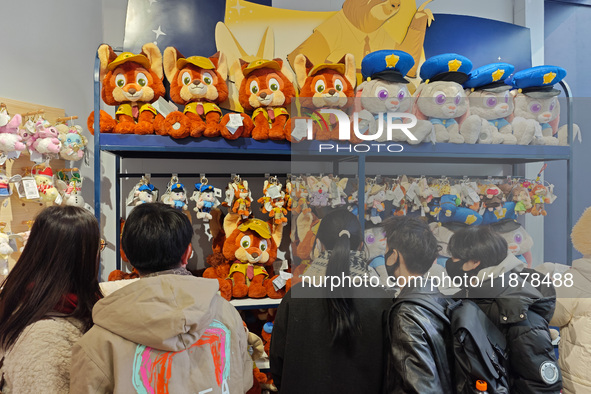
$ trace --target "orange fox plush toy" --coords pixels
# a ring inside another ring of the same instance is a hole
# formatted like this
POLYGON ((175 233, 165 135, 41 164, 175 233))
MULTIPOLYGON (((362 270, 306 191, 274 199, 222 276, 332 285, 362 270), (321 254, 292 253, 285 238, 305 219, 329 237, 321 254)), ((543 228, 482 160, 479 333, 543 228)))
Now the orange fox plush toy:
MULTIPOLYGON (((154 122, 163 120, 163 118, 151 104, 166 93, 163 83, 162 58, 161 52, 155 44, 149 43, 143 46, 140 54, 125 52, 117 56, 109 45, 105 44, 101 45, 98 50, 98 55, 100 62, 100 71, 102 78, 102 99, 106 104, 118 106, 115 120, 106 111, 100 110, 100 129, 101 133, 144 134, 154 134, 154 122)), ((90 131, 94 134, 94 111, 88 116, 87 125, 90 131)))
MULTIPOLYGON (((176 111, 169 114, 156 131, 159 134, 169 135, 175 138, 196 137, 217 137, 221 135, 228 139, 235 139, 242 135, 242 129, 237 130, 233 133, 229 132, 225 125, 228 121, 221 122, 222 112, 218 104, 227 99, 228 95, 228 89, 226 84, 227 74, 227 64, 224 56, 220 51, 208 58, 200 56, 193 56, 186 58, 174 47, 167 47, 164 52, 164 71, 167 79, 170 83, 170 97, 175 103, 184 105, 183 113, 176 111)), ((249 117, 243 115, 243 128, 253 128, 249 117)))
POLYGON ((319 140, 337 140, 339 136, 339 126, 335 114, 323 114, 317 111, 323 108, 339 109, 345 112, 352 105, 356 80, 355 60, 352 54, 347 54, 337 63, 325 63, 314 66, 305 55, 301 54, 295 57, 294 68, 300 89, 300 101, 303 115, 313 120, 314 139, 319 140))
POLYGON ((273 226, 273 231, 267 222, 254 218, 241 221, 239 215, 231 213, 227 215, 224 221, 224 229, 227 237, 223 248, 223 255, 231 264, 229 275, 233 283, 232 294, 234 298, 242 298, 246 296, 253 298, 261 298, 267 296, 274 298, 281 298, 284 292, 276 292, 265 266, 271 266, 277 255, 277 248, 281 240, 283 225, 273 226))
POLYGON ((236 75, 236 79, 241 81, 239 91, 239 101, 245 111, 252 112, 252 119, 254 126, 252 133, 252 138, 258 140, 285 140, 290 134, 291 124, 286 106, 288 106, 295 95, 295 89, 292 82, 293 76, 289 70, 287 64, 280 59, 268 60, 260 59, 249 63, 240 60, 242 68, 242 75, 236 75))

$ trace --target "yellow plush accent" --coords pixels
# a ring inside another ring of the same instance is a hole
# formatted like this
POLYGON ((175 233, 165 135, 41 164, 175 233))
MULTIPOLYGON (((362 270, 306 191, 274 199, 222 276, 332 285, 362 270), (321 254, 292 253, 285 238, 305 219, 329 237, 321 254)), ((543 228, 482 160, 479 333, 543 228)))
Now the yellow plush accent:
POLYGON ((385 57, 387 68, 394 68, 397 64, 399 60, 399 56, 392 54, 385 57))
POLYGON ((544 74, 543 78, 543 82, 544 84, 548 84, 552 82, 556 76, 556 73, 550 72, 545 74, 544 74))
POLYGON ((576 224, 573 228, 571 234, 571 238, 575 249, 585 256, 591 256, 591 206, 584 211, 584 212, 576 224))
POLYGON ((505 71, 500 69, 497 69, 496 71, 492 73, 493 82, 499 81, 504 74, 505 71))
POLYGON ((457 59, 454 59, 448 62, 448 68, 449 72, 457 72, 460 67, 461 67, 462 63, 462 62, 457 59))

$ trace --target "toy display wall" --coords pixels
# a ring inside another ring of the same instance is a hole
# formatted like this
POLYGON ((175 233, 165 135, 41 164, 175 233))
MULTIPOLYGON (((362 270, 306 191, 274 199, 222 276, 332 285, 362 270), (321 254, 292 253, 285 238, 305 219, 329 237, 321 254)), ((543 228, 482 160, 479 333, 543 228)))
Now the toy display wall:
MULTIPOLYGON (((2 232, 16 234, 23 233, 29 230, 33 220, 40 210, 53 203, 45 203, 22 200, 14 188, 14 184, 10 184, 14 191, 10 197, 2 201, 0 207, 0 222, 5 223, 5 227, 2 232)), ((0 98, 0 102, 4 103, 10 115, 32 113, 42 110, 44 118, 54 124, 58 118, 64 117, 65 113, 63 109, 13 100, 6 98, 0 98)), ((5 162, 6 174, 9 178, 17 174, 23 174, 31 169, 35 163, 31 162, 28 152, 24 151, 17 159, 10 159, 5 162)), ((16 238, 16 245, 17 249, 14 253, 10 254, 8 260, 9 268, 13 268, 12 267, 20 255, 23 244, 22 238, 16 238)), ((59 169, 66 167, 65 161, 60 159, 52 159, 49 164, 54 168, 59 169)))

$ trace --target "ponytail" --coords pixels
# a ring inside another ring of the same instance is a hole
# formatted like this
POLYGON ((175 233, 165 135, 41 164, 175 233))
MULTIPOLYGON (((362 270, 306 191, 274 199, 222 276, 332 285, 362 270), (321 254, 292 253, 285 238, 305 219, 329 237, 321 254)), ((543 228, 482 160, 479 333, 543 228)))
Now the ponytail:
MULTIPOLYGON (((321 227, 318 231, 319 240, 331 251, 326 271, 327 277, 337 276, 335 277, 350 276, 351 259, 352 246, 355 251, 362 243, 361 227, 356 216, 349 212, 338 210, 326 216, 321 222, 321 227)), ((327 313, 333 344, 348 347, 352 345, 351 339, 357 334, 361 334, 361 323, 352 299, 345 297, 347 288, 340 286, 333 289, 325 288, 326 304, 327 313)))

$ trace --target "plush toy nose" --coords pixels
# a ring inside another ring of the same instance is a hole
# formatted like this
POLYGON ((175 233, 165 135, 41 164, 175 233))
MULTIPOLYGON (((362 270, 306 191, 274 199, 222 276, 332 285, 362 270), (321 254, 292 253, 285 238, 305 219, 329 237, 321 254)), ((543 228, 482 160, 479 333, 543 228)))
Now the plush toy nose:
POLYGON ((259 253, 255 252, 251 254, 252 257, 256 259, 259 255, 259 253))
POLYGON ((395 100, 393 100, 389 102, 393 105, 398 105, 399 103, 399 101, 395 100))
POLYGON ((267 93, 263 91, 264 92, 261 92, 259 96, 263 99, 265 99, 267 97, 267 93))
POLYGON ((551 114, 549 113, 545 113, 542 115, 544 118, 548 118, 548 120, 551 116, 551 114))
POLYGON ((330 95, 334 95, 336 92, 337 91, 333 88, 332 88, 328 90, 328 92, 330 95))
POLYGON ((134 88, 129 88, 128 91, 128 93, 132 95, 136 93, 138 91, 134 88))
POLYGON ((447 107, 451 110, 456 110, 456 106, 449 106, 447 107))
POLYGON ((506 104, 502 104, 504 105, 501 105, 501 109, 504 110, 506 110, 510 107, 506 104))
POLYGON ((192 84, 196 86, 197 87, 199 87, 201 85, 201 81, 197 79, 196 79, 192 81, 192 84))

